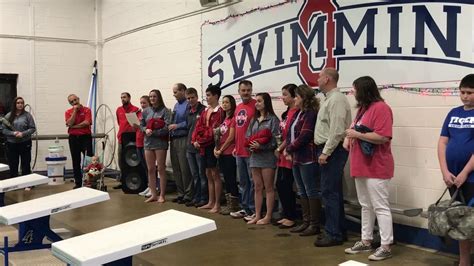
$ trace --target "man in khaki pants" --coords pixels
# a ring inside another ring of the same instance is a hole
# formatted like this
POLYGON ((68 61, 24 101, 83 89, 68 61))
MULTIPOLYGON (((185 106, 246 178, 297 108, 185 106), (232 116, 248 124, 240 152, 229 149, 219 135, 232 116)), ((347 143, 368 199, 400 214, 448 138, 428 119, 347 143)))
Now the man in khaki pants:
POLYGON ((193 195, 192 187, 193 183, 186 155, 188 130, 187 124, 188 108, 188 103, 185 96, 186 86, 180 82, 172 86, 173 94, 177 101, 174 107, 173 112, 172 123, 168 127, 170 134, 170 153, 173 175, 177 187, 178 197, 171 201, 181 204, 191 202, 193 195))

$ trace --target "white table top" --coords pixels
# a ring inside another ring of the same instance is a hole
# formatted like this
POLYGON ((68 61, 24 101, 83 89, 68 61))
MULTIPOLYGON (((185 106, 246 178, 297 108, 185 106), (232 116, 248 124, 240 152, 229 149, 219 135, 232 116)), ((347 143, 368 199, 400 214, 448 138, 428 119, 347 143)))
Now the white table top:
POLYGON ((352 260, 348 260, 350 261, 347 261, 343 263, 339 264, 339 266, 368 266, 368 264, 366 264, 356 261, 352 260))
POLYGON ((46 176, 41 175, 37 174, 28 174, 30 175, 26 175, 8 179, 2 180, 0 182, 0 192, 4 192, 21 189, 26 187, 35 186, 48 183, 49 181, 48 177, 46 176))
POLYGON ((5 164, 1 164, 0 162, 0 173, 1 171, 5 171, 9 170, 9 166, 5 164))
POLYGON ((105 192, 89 188, 85 187, 51 195, 2 207, 0 209, 0 223, 3 224, 10 225, 57 213, 76 208, 92 204, 110 199, 109 194, 105 192))
POLYGON ((217 229, 214 221, 209 219, 174 210, 170 210, 104 229, 94 232, 53 243, 52 246, 52 253, 61 260, 72 265, 99 265, 127 257, 189 238, 212 231, 217 229))

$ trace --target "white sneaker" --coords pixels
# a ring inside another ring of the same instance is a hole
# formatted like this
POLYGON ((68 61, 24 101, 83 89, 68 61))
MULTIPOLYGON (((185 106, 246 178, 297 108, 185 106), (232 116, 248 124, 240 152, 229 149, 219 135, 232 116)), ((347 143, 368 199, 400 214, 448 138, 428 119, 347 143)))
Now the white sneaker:
POLYGON ((141 196, 146 196, 146 194, 150 193, 150 189, 148 188, 145 189, 145 190, 137 194, 141 196))
POLYGON ((256 214, 255 213, 251 215, 246 215, 243 219, 248 222, 249 221, 253 220, 254 218, 255 220, 256 214))
POLYGON ((376 249, 376 250, 373 254, 368 257, 369 260, 374 261, 379 261, 387 259, 392 257, 392 254, 390 250, 385 250, 384 248, 380 247, 376 249))
POLYGON ((362 241, 358 241, 350 248, 346 248, 345 251, 346 254, 357 254, 363 252, 367 252, 372 251, 372 248, 370 244, 369 245, 365 245, 362 241))
POLYGON ((145 195, 146 198, 148 198, 152 196, 151 191, 148 191, 145 195))
POLYGON ((245 210, 243 209, 241 210, 240 210, 236 212, 231 212, 230 215, 233 219, 234 218, 239 219, 244 218, 247 214, 245 210))

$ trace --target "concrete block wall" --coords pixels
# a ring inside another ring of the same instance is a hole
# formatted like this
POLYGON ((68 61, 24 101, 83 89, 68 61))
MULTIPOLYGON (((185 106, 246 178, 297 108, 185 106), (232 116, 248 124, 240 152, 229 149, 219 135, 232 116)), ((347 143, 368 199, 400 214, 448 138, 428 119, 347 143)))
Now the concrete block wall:
MULTIPOLYGON (((173 83, 182 82, 201 91, 200 28, 203 21, 222 19, 230 13, 241 13, 254 7, 280 2, 276 0, 247 1, 225 8, 183 18, 178 17, 201 9, 198 0, 129 1, 100 0, 99 26, 102 33, 97 41, 104 41, 102 48, 97 52, 104 54, 100 61, 101 90, 99 102, 109 105, 113 112, 120 104, 120 93, 128 90, 132 95, 132 102, 137 105, 140 96, 146 94, 153 88, 160 88, 168 108, 174 105, 171 89, 173 83), (108 39, 121 33, 160 21, 159 25, 114 39, 108 39)), ((68 93, 75 92, 86 102, 89 85, 91 63, 96 57, 96 47, 88 44, 45 42, 0 38, 0 73, 19 73, 18 94, 25 96, 27 102, 34 106, 39 130, 46 133, 65 132, 63 113, 68 106, 65 98, 68 93)), ((382 94, 394 112, 394 134, 392 148, 395 159, 395 175, 390 184, 391 202, 426 208, 442 193, 443 185, 437 161, 436 146, 441 125, 449 109, 460 104, 459 97, 423 96, 396 91, 385 90, 382 94)), ((22 0, 16 1, 0 0, 0 34, 42 36, 89 40, 95 40, 94 10, 95 1, 53 0, 22 0)), ((426 220, 421 218, 394 217, 396 222, 422 227, 426 227, 426 220)), ((355 195, 351 177, 346 177, 346 193, 355 195)), ((274 101, 274 109, 280 114, 285 108, 280 101, 274 101)), ((353 106, 353 96, 348 96, 353 106)), ((47 145, 40 147, 43 151, 47 145)))
MULTIPOLYGON (((226 17, 229 12, 238 13, 248 10, 254 7, 274 3, 279 1, 246 1, 230 7, 171 22, 106 42, 103 47, 104 102, 112 106, 118 106, 120 92, 126 90, 130 91, 136 104, 140 95, 145 94, 152 88, 160 88, 168 106, 171 107, 174 103, 170 88, 173 83, 181 82, 199 89, 201 68, 200 63, 200 24, 206 20, 217 20, 226 17)), ((394 134, 392 149, 395 159, 395 175, 390 184, 390 202, 426 209, 441 193, 444 187, 437 160, 436 147, 442 122, 449 109, 460 104, 459 97, 423 96, 397 91, 386 90, 381 94, 392 108, 394 115, 394 134)), ((200 8, 196 1, 162 1, 158 4, 145 1, 139 4, 134 2, 106 0, 102 2, 102 27, 104 39, 139 26, 193 11, 200 8)), ((426 219, 400 217, 396 216, 394 221, 415 226, 426 227, 426 219)), ((348 175, 347 170, 345 186, 347 194, 356 196, 353 181, 348 175)), ((276 113, 280 114, 287 108, 276 99, 273 103, 276 113)), ((356 105, 353 96, 348 96, 352 106, 356 105)), ((299 79, 295 81, 296 85, 300 83, 299 79)))
MULTIPOLYGON (((26 103, 32 106, 32 112, 35 117, 39 134, 65 134, 67 130, 64 123, 64 112, 69 106, 66 98, 69 93, 76 93, 85 103, 88 95, 92 65, 96 55, 95 41, 95 0, 19 0, 15 1, 5 0, 0 0, 0 73, 15 73, 20 75, 17 86, 17 94, 25 98, 26 103), (46 37, 51 38, 46 41, 40 37, 46 37)), ((40 141, 38 151, 36 170, 42 170, 47 169, 43 158, 47 156, 47 148, 53 141, 40 141)), ((65 153, 69 154, 67 142, 62 142, 66 149, 65 153)))

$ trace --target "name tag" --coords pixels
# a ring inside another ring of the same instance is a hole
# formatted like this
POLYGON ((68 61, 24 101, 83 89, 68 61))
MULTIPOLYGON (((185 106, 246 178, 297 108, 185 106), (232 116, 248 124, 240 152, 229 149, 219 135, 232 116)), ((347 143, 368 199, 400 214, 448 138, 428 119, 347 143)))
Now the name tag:
POLYGON ((70 203, 69 205, 62 206, 57 208, 55 208, 51 210, 51 214, 53 214, 63 210, 71 208, 71 207, 70 203))
POLYGON ((164 244, 168 243, 167 242, 167 238, 165 238, 149 243, 145 244, 141 246, 141 250, 143 251, 151 248, 157 246, 164 244))

